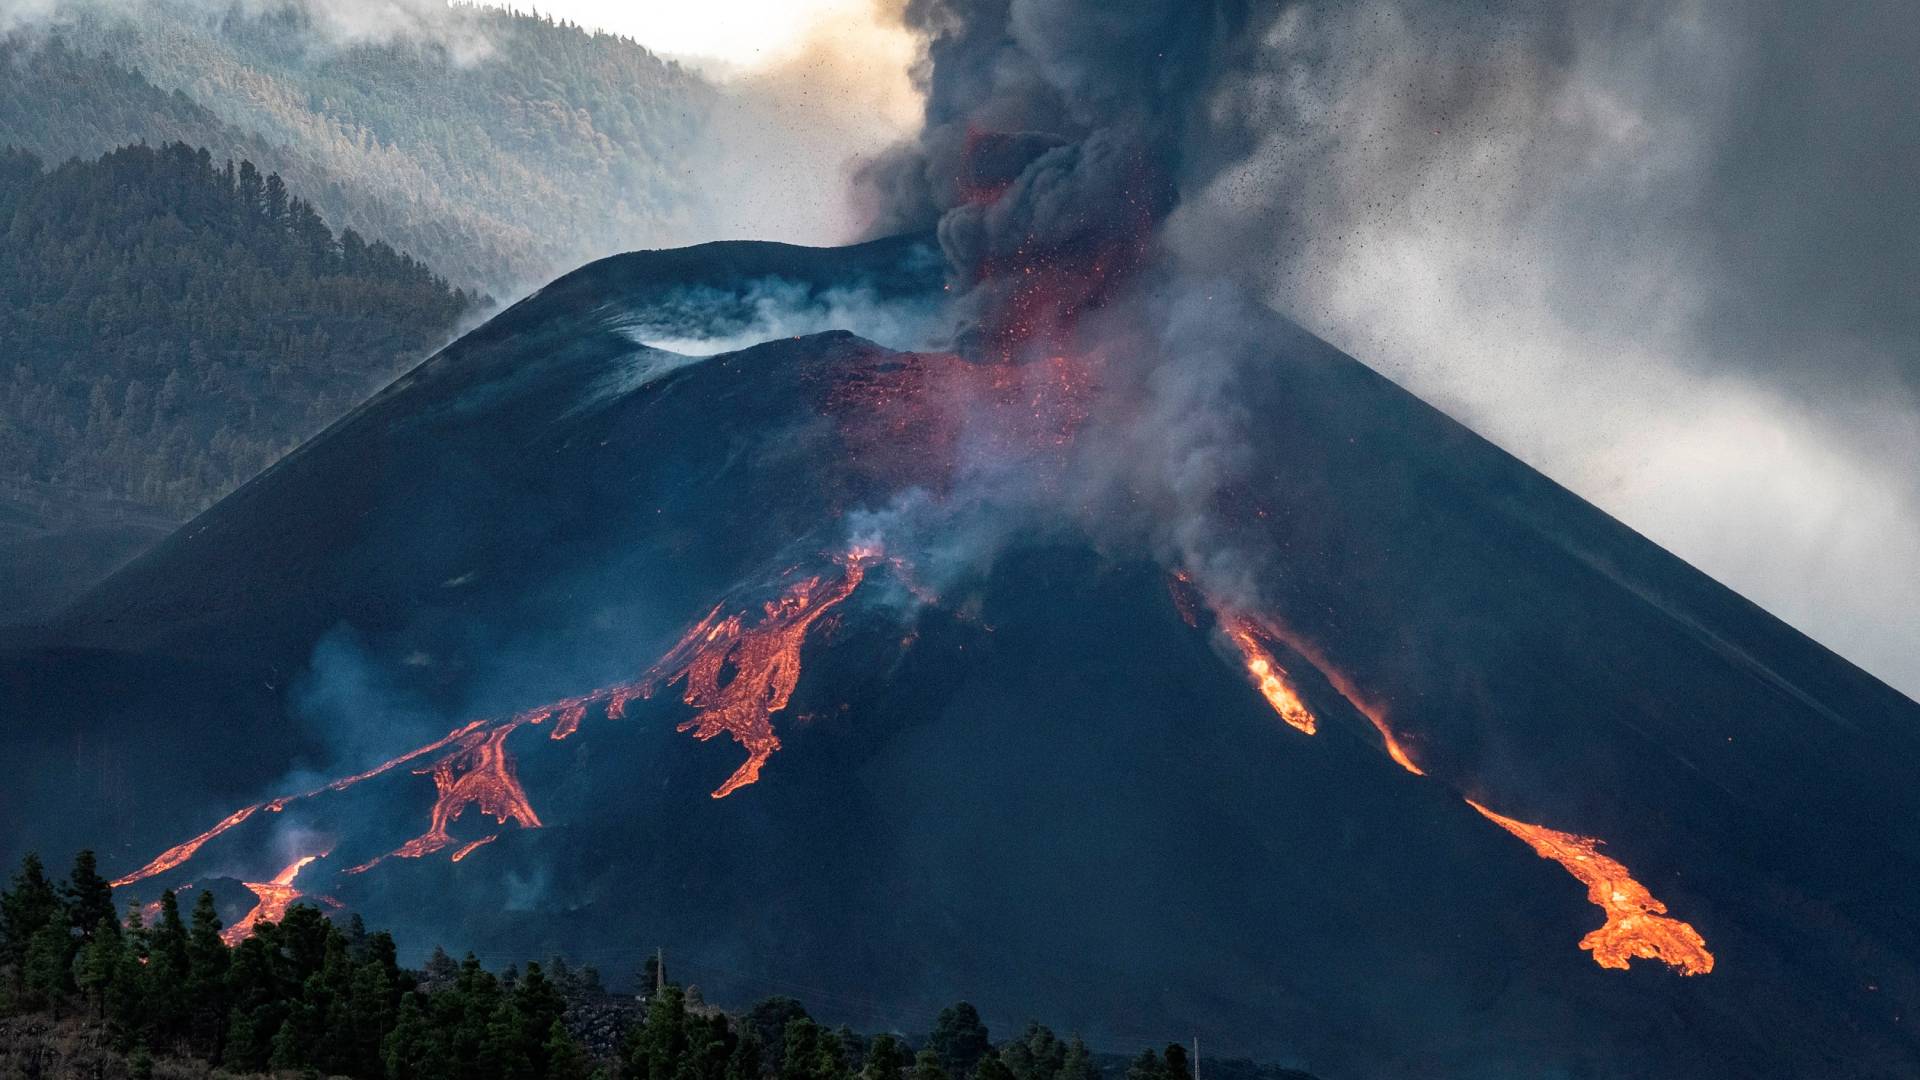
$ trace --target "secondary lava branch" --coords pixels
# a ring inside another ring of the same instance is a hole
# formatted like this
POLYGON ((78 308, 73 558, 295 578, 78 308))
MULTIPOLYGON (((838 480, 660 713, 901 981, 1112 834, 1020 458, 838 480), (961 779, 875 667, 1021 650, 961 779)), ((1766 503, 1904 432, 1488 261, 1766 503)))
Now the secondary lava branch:
POLYGON ((1588 899, 1606 913, 1606 923, 1583 937, 1579 947, 1592 952, 1595 962, 1606 968, 1627 970, 1631 958, 1656 959, 1688 976, 1712 972, 1715 962, 1702 937, 1690 924, 1666 916, 1668 908, 1633 877, 1623 864, 1597 851, 1601 841, 1507 818, 1468 798, 1473 809, 1532 846, 1539 856, 1556 862, 1588 887, 1588 899))
POLYGON ((718 607, 690 630, 642 681, 641 696, 650 696, 657 685, 684 681, 683 701, 698 712, 676 728, 704 741, 726 733, 748 751, 748 759, 710 795, 717 800, 757 780, 763 765, 780 744, 771 722, 772 714, 786 708, 800 676, 802 645, 811 628, 857 588, 878 551, 857 548, 840 561, 841 573, 833 579, 815 575, 791 584, 777 599, 764 603, 762 617, 749 627, 741 613, 719 618, 718 607))
MULTIPOLYGON (((1588 899, 1606 913, 1605 924, 1585 936, 1580 943, 1601 967, 1625 970, 1632 958, 1657 959, 1684 975, 1706 974, 1715 967, 1702 936, 1689 924, 1667 916, 1667 906, 1651 894, 1620 862, 1599 852, 1601 841, 1504 817, 1471 798, 1466 800, 1477 812, 1528 843, 1541 857, 1553 860, 1588 887, 1588 899)), ((1175 571, 1169 586, 1182 620, 1197 628, 1196 596, 1212 611, 1221 630, 1242 656, 1247 673, 1270 706, 1290 725, 1311 736, 1317 729, 1317 721, 1269 650, 1276 641, 1317 669, 1343 698, 1375 728, 1390 759, 1413 775, 1426 775, 1409 755, 1376 706, 1310 642, 1271 619, 1250 615, 1200 590, 1186 571, 1175 571)))

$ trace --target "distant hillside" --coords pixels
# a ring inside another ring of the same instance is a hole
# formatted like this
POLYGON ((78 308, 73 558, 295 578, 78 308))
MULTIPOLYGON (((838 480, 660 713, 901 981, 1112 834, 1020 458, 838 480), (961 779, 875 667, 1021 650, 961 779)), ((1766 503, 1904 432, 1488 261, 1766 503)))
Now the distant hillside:
POLYGON ((715 97, 710 85, 624 38, 489 8, 453 7, 428 37, 341 43, 317 28, 305 5, 294 3, 266 14, 213 13, 217 5, 170 0, 106 7, 75 0, 47 22, 0 45, 0 145, 17 145, 53 161, 96 154, 126 142, 180 139, 278 171, 329 219, 419 255, 455 281, 502 292, 544 280, 586 258, 668 237, 690 217, 697 196, 680 166, 715 97))
POLYGON ((90 162, 70 161, 48 173, 34 156, 12 150, 0 155, 0 334, 8 355, 0 379, 0 480, 98 493, 158 508, 182 519, 261 470, 445 339, 480 303, 407 255, 348 229, 336 236, 303 195, 248 162, 217 161, 206 151, 172 143, 162 149, 127 147, 90 162))

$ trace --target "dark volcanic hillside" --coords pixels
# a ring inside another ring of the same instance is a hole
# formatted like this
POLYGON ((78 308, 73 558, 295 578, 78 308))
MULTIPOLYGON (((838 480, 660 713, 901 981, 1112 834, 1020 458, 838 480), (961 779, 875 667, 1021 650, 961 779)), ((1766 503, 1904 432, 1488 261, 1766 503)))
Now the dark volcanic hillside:
POLYGON ((939 260, 904 239, 831 252, 738 243, 616 257, 572 273, 472 333, 91 593, 46 638, 11 650, 1 681, 9 847, 120 839, 106 861, 136 895, 194 880, 244 914, 248 889, 308 854, 298 888, 394 927, 416 951, 438 941, 502 957, 555 949, 616 966, 663 941, 715 1001, 804 985, 853 1023, 896 1026, 964 993, 1000 1024, 1045 1014, 1101 1043, 1185 1037, 1342 1076, 1900 1076, 1920 1069, 1915 883, 1920 881, 1920 709, 1280 317, 1227 299, 1149 291, 1143 303, 1189 361, 1160 378, 1214 377, 1229 438, 1183 442, 1176 463, 1231 456, 1237 465, 1177 516, 1183 542, 1167 543, 1145 463, 1169 441, 1145 434, 1191 415, 1084 356, 1008 365, 890 349, 828 325, 886 325, 942 291, 939 260), (699 335, 763 342, 696 361, 639 344, 699 335), (153 857, 245 807, 201 848, 153 857))

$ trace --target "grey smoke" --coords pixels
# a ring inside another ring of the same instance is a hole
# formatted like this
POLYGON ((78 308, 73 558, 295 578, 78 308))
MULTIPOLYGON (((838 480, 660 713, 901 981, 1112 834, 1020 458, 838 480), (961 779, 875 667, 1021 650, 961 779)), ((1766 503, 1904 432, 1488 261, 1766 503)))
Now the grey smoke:
MULTIPOLYGON (((1236 281, 1705 570, 1910 693, 1920 685, 1920 335, 1920 216, 1912 213, 1912 178, 1920 175, 1920 119, 1910 107, 1920 66, 1920 8, 1878 0, 1839 13, 1781 2, 1611 0, 1589 5, 1412 2, 1100 5, 1070 0, 915 0, 904 17, 927 42, 925 131, 867 171, 882 229, 933 223, 961 281, 997 258, 1098 245, 1131 207, 1172 215, 1160 238, 1188 278, 1236 281), (1030 158, 1001 198, 971 199, 983 131, 1017 133, 1030 158)), ((1166 432, 1172 469, 1224 462, 1220 440, 1166 432)))
POLYGON ((1781 3, 1442 6, 1378 1, 1352 5, 1298 4, 1266 40, 1273 62, 1218 103, 1248 110, 1267 134, 1259 149, 1186 200, 1169 233, 1187 263, 1253 278, 1280 308, 1703 569, 1911 694, 1920 680, 1920 344, 1920 228, 1907 179, 1920 174, 1920 118, 1891 103, 1911 99, 1920 62, 1920 8, 1877 0, 1840 13, 1781 3))

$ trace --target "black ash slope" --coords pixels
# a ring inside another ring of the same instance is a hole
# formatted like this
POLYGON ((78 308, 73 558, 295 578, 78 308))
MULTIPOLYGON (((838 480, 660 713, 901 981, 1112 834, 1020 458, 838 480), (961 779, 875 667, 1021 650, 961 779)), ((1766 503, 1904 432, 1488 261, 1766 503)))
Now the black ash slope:
MULTIPOLYGON (((343 834, 324 891, 411 938, 513 957, 552 948, 609 965, 663 940, 717 1001, 801 986, 854 1024, 911 1026, 963 993, 1004 1024, 1043 1015, 1106 1043, 1187 1037, 1340 1076, 1898 1076, 1920 1070, 1910 1008, 1919 1004, 1920 709, 1354 362, 1276 317, 1223 308, 1218 317, 1257 321, 1237 400, 1253 416, 1248 500, 1273 509, 1277 613, 1389 712, 1428 776, 1401 771, 1331 685, 1294 664, 1324 729, 1311 739, 1281 725, 1205 631, 1183 622, 1159 564, 1070 526, 1020 532, 903 630, 884 569, 805 650, 805 669, 761 781, 720 800, 706 796, 740 761, 738 746, 674 733, 686 711, 667 693, 565 741, 519 739, 519 775, 545 828, 508 831, 466 860, 389 860, 376 875, 336 869, 420 829, 432 787, 404 769, 334 797, 303 821, 343 834), (1709 942, 1717 969, 1686 979, 1651 961, 1603 971, 1575 943, 1602 919, 1574 879, 1474 813, 1463 794, 1527 821, 1594 837, 1709 942)), ((912 241, 833 251, 731 244, 610 259, 562 279, 451 348, 85 598, 46 640, 8 653, 5 682, 8 847, 123 838, 112 865, 127 870, 308 768, 350 771, 452 726, 634 676, 729 591, 843 543, 849 514, 893 496, 826 414, 822 386, 911 361, 848 333, 814 333, 685 364, 634 344, 633 319, 696 288, 741 299, 776 278, 813 297, 840 288, 904 297, 939 288, 939 270, 912 241)), ((289 818, 209 844, 202 873, 269 874, 289 818)), ((470 811, 463 840, 492 828, 470 811)))

